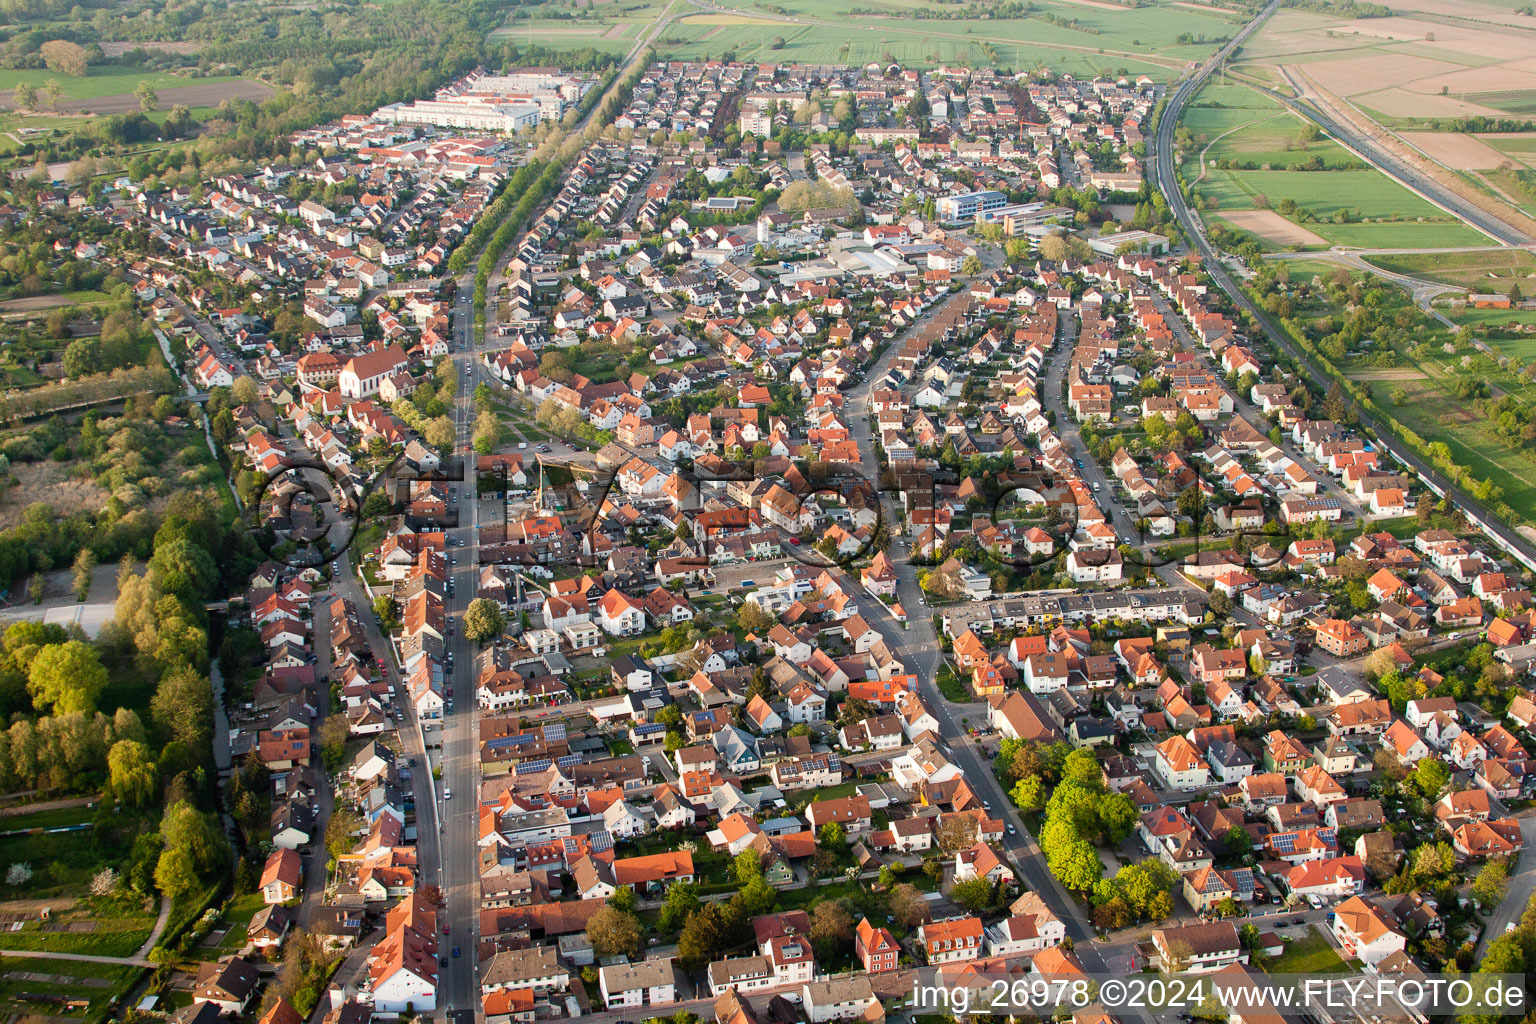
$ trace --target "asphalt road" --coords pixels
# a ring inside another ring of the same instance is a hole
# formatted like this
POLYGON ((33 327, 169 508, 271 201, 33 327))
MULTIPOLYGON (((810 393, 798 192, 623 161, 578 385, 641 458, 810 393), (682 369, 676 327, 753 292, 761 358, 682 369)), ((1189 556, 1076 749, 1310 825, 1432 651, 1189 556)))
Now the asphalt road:
MULTIPOLYGON (((479 876, 477 855, 479 774, 476 701, 473 696, 476 649, 463 636, 462 617, 477 588, 476 546, 479 504, 473 497, 474 477, 470 454, 466 454, 463 481, 452 485, 458 496, 459 524, 448 532, 452 592, 445 603, 451 635, 445 640, 452 667, 445 668, 445 694, 453 693, 440 726, 442 747, 433 763, 441 765, 443 778, 437 789, 441 819, 441 855, 438 862, 451 935, 440 937, 440 956, 447 959, 439 983, 439 1009, 479 1011, 476 953, 478 946, 479 876), (455 945, 466 953, 456 959, 451 954, 455 945)), ((455 300, 453 364, 460 385, 453 409, 456 431, 456 451, 462 452, 472 433, 474 420, 473 387, 463 385, 463 366, 474 362, 479 343, 474 327, 472 289, 461 286, 455 300)))

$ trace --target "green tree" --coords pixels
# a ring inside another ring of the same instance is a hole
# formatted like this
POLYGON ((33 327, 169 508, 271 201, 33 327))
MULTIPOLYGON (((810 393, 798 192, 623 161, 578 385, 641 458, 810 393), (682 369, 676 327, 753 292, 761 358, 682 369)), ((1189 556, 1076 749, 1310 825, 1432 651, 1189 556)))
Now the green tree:
POLYGON ((228 851, 222 832, 204 815, 189 803, 178 801, 167 808, 161 822, 161 833, 166 849, 185 851, 191 858, 193 867, 198 875, 204 877, 224 868, 228 851))
POLYGON ((1112 846, 1118 845, 1128 838, 1140 818, 1134 803, 1127 794, 1119 792, 1102 794, 1097 800, 1096 809, 1099 822, 1100 833, 1105 841, 1112 846))
POLYGON ((50 710, 57 715, 76 713, 89 715, 95 710, 97 698, 107 682, 107 672, 94 649, 78 640, 71 640, 61 644, 49 645, 41 649, 32 660, 27 679, 27 688, 32 697, 34 706, 40 710, 50 710))
POLYGON ((750 917, 770 913, 777 904, 777 892, 770 885, 760 876, 748 882, 738 893, 744 912, 750 917))
POLYGON ((154 873, 155 884, 163 894, 174 901, 195 890, 200 883, 193 859, 185 849, 168 848, 161 853, 157 862, 154 873))
POLYGON ((1437 758, 1427 757, 1418 761, 1412 773, 1413 784, 1426 799, 1433 800, 1438 799, 1443 789, 1450 783, 1451 773, 1445 762, 1437 758))
POLYGON ((324 838, 327 851, 334 858, 346 853, 356 844, 358 832, 366 827, 366 823, 359 812, 352 808, 338 803, 328 818, 324 838))
POLYGON ((818 829, 818 842, 824 848, 836 852, 846 849, 847 841, 845 829, 839 822, 826 822, 818 829))
POLYGON ((471 601, 464 615, 463 625, 465 637, 474 642, 481 643, 498 638, 505 630, 505 621, 502 611, 496 602, 486 598, 477 598, 471 601))
POLYGON ((1063 765, 1062 776, 1063 782, 1080 786, 1090 791, 1097 791, 1103 789, 1102 770, 1092 750, 1085 748, 1073 750, 1067 757, 1063 765))
POLYGON ((635 912, 638 902, 636 894, 630 885, 619 885, 606 901, 608 905, 627 913, 635 912))
POLYGON ((212 591, 219 579, 218 566, 208 551, 184 537, 177 537, 166 543, 157 543, 149 564, 151 579, 162 592, 196 602, 204 601, 212 591))
POLYGON ((665 899, 658 913, 658 923, 664 932, 675 932, 686 924, 688 917, 700 907, 696 884, 690 883, 673 883, 668 887, 665 899))
POLYGON ((88 597, 97 561, 95 553, 90 547, 82 547, 75 558, 73 583, 76 599, 82 603, 88 597))
POLYGON ((39 52, 49 70, 75 77, 82 77, 86 75, 89 62, 89 52, 80 44, 60 39, 56 39, 41 43, 39 52))
POLYGON ((135 89, 134 93, 138 100, 142 112, 147 113, 153 112, 158 106, 159 100, 158 94, 147 79, 141 79, 135 89))
POLYGON ((739 922, 732 921, 727 907, 717 900, 704 904, 690 916, 679 936, 677 946, 677 958, 686 967, 699 968, 717 959, 739 943, 739 922))
POLYGON ((28 82, 19 82, 13 89, 13 104, 20 109, 30 111, 36 111, 39 103, 37 90, 28 82))
POLYGON ((1495 906, 1503 900, 1508 892, 1510 879, 1508 866, 1503 861, 1489 861, 1480 868, 1473 882, 1471 890, 1473 897, 1485 906, 1495 906))
POLYGON ((167 740, 180 740, 189 750, 202 751, 209 749, 213 727, 214 709, 210 682, 189 665, 162 675, 151 701, 150 718, 167 740))
POLYGON ((993 903, 993 887, 985 878, 974 877, 954 883, 949 894, 951 899, 959 905, 974 912, 982 911, 993 903))
POLYGON ((777 623, 777 619, 763 609, 756 602, 746 601, 741 606, 737 614, 737 623, 740 628, 747 633, 764 634, 777 623))
POLYGON ((1010 792, 1010 798, 1021 811, 1030 812, 1037 812, 1045 806, 1045 783, 1037 774, 1018 779, 1010 792))
POLYGON ((124 738, 111 746, 108 756, 109 778, 109 789, 116 798, 129 806, 140 807, 147 805, 153 801, 158 785, 158 774, 149 749, 143 742, 124 738))
POLYGON ((732 868, 734 877, 738 885, 744 886, 754 880, 762 877, 761 856, 757 850, 749 848, 743 850, 735 857, 732 868))
POLYGON ((374 598, 373 605, 374 611, 379 619, 381 627, 387 632, 392 632, 400 625, 399 614, 399 606, 395 597, 389 593, 380 593, 374 598))
POLYGON ((640 922, 636 916, 606 904, 587 919, 585 934, 593 949, 594 954, 600 957, 619 956, 634 957, 638 955, 642 946, 640 922))

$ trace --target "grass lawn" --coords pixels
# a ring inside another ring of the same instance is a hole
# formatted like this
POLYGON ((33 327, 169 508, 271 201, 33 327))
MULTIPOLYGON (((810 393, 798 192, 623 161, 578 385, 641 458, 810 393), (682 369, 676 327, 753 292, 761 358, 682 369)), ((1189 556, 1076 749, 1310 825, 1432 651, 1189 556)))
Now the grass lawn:
POLYGON ((1519 116, 1529 116, 1536 115, 1536 94, 1528 90, 1507 90, 1469 94, 1466 100, 1480 105, 1492 107, 1519 116))
POLYGON ((1340 269, 1340 265, 1327 260, 1315 259, 1290 259, 1282 261, 1289 269, 1290 279, 1293 283, 1300 282, 1309 282, 1315 277, 1321 277, 1326 281, 1332 273, 1340 269))
POLYGON ((262 894, 258 892, 234 897, 228 903, 218 925, 229 929, 217 947, 222 950, 238 950, 245 945, 247 937, 247 927, 251 919, 265 904, 262 894))
POLYGON ((1314 928, 1310 928, 1305 936, 1288 944, 1283 954, 1264 965, 1267 972, 1275 974, 1291 973, 1306 974, 1350 972, 1350 968, 1328 941, 1326 937, 1314 928))
POLYGON ((1376 223, 1333 224, 1329 223, 1310 223, 1305 226, 1333 244, 1366 248, 1433 248, 1445 246, 1469 246, 1486 244, 1489 240, 1477 230, 1457 221, 1446 219, 1436 211, 1439 218, 1422 221, 1391 221, 1376 223))
MULTIPOLYGON (((1466 325, 1475 328, 1501 328, 1511 325, 1527 325, 1536 323, 1536 311, 1437 307, 1437 309, 1458 325, 1466 325)), ((1516 338, 1489 337, 1485 339, 1490 345, 1506 355, 1519 357, 1528 361, 1536 351, 1536 334, 1516 338)))
POLYGON ((854 795, 860 783, 855 781, 818 789, 814 793, 813 802, 825 800, 837 799, 854 795))
POLYGON ((1199 192, 1218 201, 1221 209, 1252 209, 1254 195, 1264 195, 1272 207, 1288 197, 1321 219, 1342 211, 1357 212, 1363 217, 1439 217, 1445 215, 1431 204, 1405 189, 1381 173, 1370 170, 1323 172, 1272 170, 1211 171, 1198 188, 1199 192))
POLYGON ((1317 157, 1328 167, 1343 167, 1358 163, 1357 159, 1342 147, 1326 138, 1302 144, 1297 137, 1303 121, 1273 102, 1258 106, 1190 107, 1182 120, 1198 141, 1205 143, 1186 155, 1185 173, 1192 181, 1199 173, 1199 151, 1206 148, 1207 165, 1227 159, 1282 168, 1307 162, 1317 157))
MULTIPOLYGON (((84 884, 90 875, 102 865, 104 858, 93 849, 93 835, 90 829, 63 833, 40 831, 0 837, 0 863, 27 862, 35 872, 30 891, 42 895, 70 891, 69 886, 84 884)), ((5 826, 0 831, 13 831, 12 826, 5 826)))

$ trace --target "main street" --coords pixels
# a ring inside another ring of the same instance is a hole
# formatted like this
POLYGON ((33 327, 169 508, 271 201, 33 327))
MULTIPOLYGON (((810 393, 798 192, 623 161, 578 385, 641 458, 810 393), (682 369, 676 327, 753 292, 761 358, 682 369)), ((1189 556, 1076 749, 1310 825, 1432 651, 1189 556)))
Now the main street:
POLYGON ((480 896, 477 854, 479 773, 476 701, 474 697, 477 646, 463 636, 462 617, 478 586, 476 561, 479 503, 475 498, 474 454, 469 448, 475 415, 472 387, 463 369, 473 366, 478 348, 471 289, 461 286, 455 300, 452 370, 458 389, 452 412, 455 423, 455 455, 462 458, 463 473, 447 485, 459 500, 450 502, 458 517, 456 526, 447 531, 450 590, 445 602, 447 624, 445 680, 446 710, 439 727, 442 746, 433 764, 441 767, 442 781, 437 789, 442 827, 440 868, 450 934, 438 937, 447 962, 440 979, 439 1009, 478 1010, 477 958, 480 896), (455 946, 464 954, 456 958, 450 954, 455 946))

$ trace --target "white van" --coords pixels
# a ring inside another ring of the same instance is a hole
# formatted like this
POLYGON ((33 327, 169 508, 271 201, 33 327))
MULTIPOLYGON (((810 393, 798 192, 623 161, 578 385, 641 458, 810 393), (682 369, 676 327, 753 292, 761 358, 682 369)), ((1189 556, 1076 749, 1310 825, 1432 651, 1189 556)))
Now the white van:
POLYGON ((451 789, 445 787, 443 797, 445 801, 451 800, 451 789))
POLYGON ((527 442, 519 442, 518 446, 519 450, 526 450, 528 446, 527 442))

